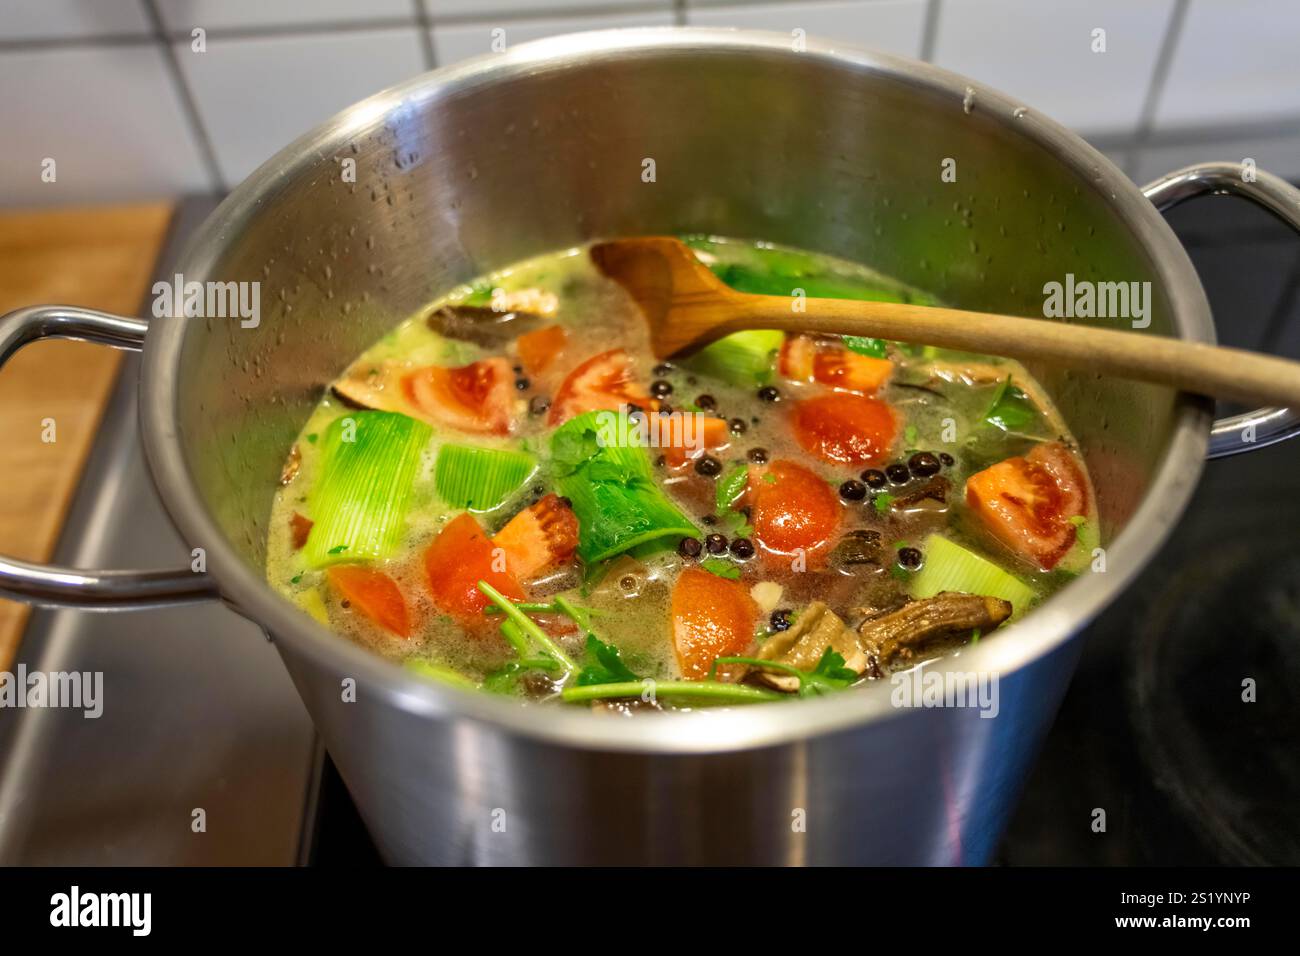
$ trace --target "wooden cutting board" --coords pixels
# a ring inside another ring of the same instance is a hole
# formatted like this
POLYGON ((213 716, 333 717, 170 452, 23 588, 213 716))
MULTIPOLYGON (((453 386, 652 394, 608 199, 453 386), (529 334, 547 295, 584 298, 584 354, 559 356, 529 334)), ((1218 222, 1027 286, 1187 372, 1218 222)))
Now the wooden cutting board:
MULTIPOLYGON (((50 560, 118 370, 121 353, 105 347, 80 342, 42 341, 22 349, 0 372, 0 528, 0 553, 30 561, 50 560), (48 438, 47 420, 54 420, 53 441, 48 438)), ((39 304, 79 305, 126 315, 138 315, 147 295, 154 267, 173 212, 170 202, 138 205, 34 211, 0 212, 0 314, 21 306, 39 304)), ((0 670, 9 668, 30 612, 26 606, 0 599, 0 670)))

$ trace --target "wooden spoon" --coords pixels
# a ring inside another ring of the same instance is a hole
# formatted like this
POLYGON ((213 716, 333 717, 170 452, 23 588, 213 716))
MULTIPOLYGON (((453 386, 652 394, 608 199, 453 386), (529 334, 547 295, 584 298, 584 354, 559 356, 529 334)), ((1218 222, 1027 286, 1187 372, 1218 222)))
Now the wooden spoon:
POLYGON ((661 360, 688 353, 732 332, 753 329, 860 335, 1022 359, 1043 360, 1073 368, 1175 387, 1186 391, 1249 403, 1300 408, 1300 363, 1236 349, 1129 331, 1117 331, 1042 319, 1030 319, 939 307, 883 302, 743 294, 724 285, 682 242, 670 237, 639 237, 600 243, 592 247, 591 256, 599 270, 628 289, 648 319, 653 352, 661 360))

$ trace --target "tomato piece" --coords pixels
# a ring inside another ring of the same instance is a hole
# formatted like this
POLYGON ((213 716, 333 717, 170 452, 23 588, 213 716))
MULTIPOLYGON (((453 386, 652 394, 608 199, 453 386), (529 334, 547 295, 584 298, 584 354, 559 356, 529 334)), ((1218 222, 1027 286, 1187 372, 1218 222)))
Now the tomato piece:
POLYGON ((731 439, 729 427, 725 420, 709 416, 688 414, 652 415, 648 426, 652 445, 656 446, 663 455, 667 466, 674 469, 683 467, 689 462, 709 452, 720 451, 728 447, 731 439))
POLYGON ((659 405, 633 380, 631 359, 624 349, 614 349, 589 358, 572 371, 557 390, 548 421, 552 427, 586 412, 600 410, 616 410, 625 405, 636 405, 653 411, 659 405))
POLYGON ((725 579, 699 568, 688 567, 680 573, 671 595, 671 608, 674 648, 681 671, 686 679, 702 679, 707 677, 717 656, 741 656, 752 640, 759 607, 741 582, 725 579))
POLYGON ((793 462, 778 460, 765 467, 751 467, 747 491, 755 540, 765 558, 789 558, 802 553, 813 561, 826 551, 836 537, 844 511, 836 492, 827 481, 806 468, 793 462))
POLYGON ((1039 444, 1026 456, 1008 458, 970 477, 966 484, 966 498, 968 505, 994 537, 1013 551, 1043 570, 1050 570, 1067 554, 1077 538, 1077 528, 1070 518, 1087 515, 1088 508, 1088 487, 1082 468, 1073 455, 1059 442, 1039 444))
POLYGON ((292 546, 294 550, 300 550, 305 546, 314 522, 296 511, 292 515, 290 521, 290 529, 292 546))
POLYGON ((447 524, 424 553, 424 565, 433 602, 439 609, 464 623, 475 622, 489 601, 477 588, 478 580, 485 580, 503 595, 512 600, 523 600, 524 594, 515 577, 509 572, 503 553, 499 552, 471 514, 463 513, 447 524))
POLYGON ((836 392, 798 401, 791 414, 795 438, 804 450, 829 463, 858 465, 879 463, 887 454, 895 439, 897 426, 893 412, 886 403, 877 399, 846 392, 836 392))
POLYGON ((537 375, 541 374, 557 359, 567 343, 568 335, 564 327, 557 325, 552 325, 541 329, 521 335, 516 341, 516 347, 521 363, 530 374, 537 375))
POLYGON ((329 568, 326 573, 331 587, 353 608, 375 623, 398 636, 405 638, 410 636, 410 617, 405 600, 396 582, 384 572, 359 565, 336 565, 329 568))
POLYGON ((893 371, 893 362, 860 354, 849 349, 836 339, 799 334, 786 337, 779 355, 778 366, 779 373, 791 381, 816 382, 838 390, 872 395, 883 386, 893 371))
POLYGON ((494 545, 504 550, 508 571, 518 580, 526 580, 551 567, 569 561, 576 551, 579 539, 579 522, 570 505, 552 492, 514 516, 492 539, 494 545))
POLYGON ((512 426, 513 374, 509 363, 505 358, 497 357, 454 368, 431 366, 409 372, 402 379, 402 390, 408 402, 430 420, 465 432, 504 435, 509 434, 512 426))

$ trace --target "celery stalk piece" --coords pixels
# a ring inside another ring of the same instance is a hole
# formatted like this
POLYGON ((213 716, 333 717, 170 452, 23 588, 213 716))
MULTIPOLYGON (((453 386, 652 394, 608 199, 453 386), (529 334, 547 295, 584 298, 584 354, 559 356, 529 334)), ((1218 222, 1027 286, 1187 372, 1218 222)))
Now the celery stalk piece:
POLYGON ((492 511, 528 482, 537 469, 537 460, 526 452, 455 444, 444 444, 437 452, 434 480, 436 490, 440 498, 453 508, 481 512, 492 511))
POLYGON ((431 434, 430 426, 402 414, 379 411, 357 411, 331 422, 321 439, 319 476, 307 504, 314 523, 302 553, 308 567, 319 568, 331 564, 382 559, 390 555, 399 543, 417 469, 431 434))
POLYGON ((1016 615, 1025 612, 1036 594, 1028 585, 996 564, 937 534, 930 534, 923 543, 924 564, 911 580, 910 592, 913 598, 927 598, 946 591, 996 597, 1010 602, 1016 615))
POLYGON ((555 472, 557 491, 570 500, 579 521, 579 556, 588 566, 658 539, 698 535, 698 530, 655 483, 642 432, 626 413, 598 410, 575 417, 558 428, 551 438, 552 466, 555 472))

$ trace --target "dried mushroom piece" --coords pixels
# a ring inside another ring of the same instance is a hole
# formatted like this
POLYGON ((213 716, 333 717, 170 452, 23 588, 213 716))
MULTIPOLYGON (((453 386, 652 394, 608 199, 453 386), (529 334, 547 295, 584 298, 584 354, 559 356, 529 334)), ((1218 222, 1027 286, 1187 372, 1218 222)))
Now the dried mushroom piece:
MULTIPOLYGON (((799 613, 793 625, 786 631, 777 633, 764 641, 758 653, 758 658, 794 667, 809 672, 814 671, 828 646, 844 658, 844 666, 858 674, 865 670, 868 660, 856 634, 823 602, 815 601, 799 613)), ((799 692, 800 680, 796 675, 760 670, 757 676, 774 688, 788 692, 799 692)))
POLYGON ((897 663, 909 663, 920 653, 962 643, 977 629, 986 634, 1008 619, 1012 612, 1012 604, 998 598, 952 592, 942 592, 932 597, 910 602, 898 610, 868 620, 861 626, 858 637, 875 674, 897 663))
POLYGON ((349 408, 358 409, 393 411, 411 414, 409 404, 403 399, 400 386, 400 369, 390 364, 378 365, 363 363, 350 370, 331 387, 331 394, 349 408))
POLYGON ((502 350, 519 336, 537 329, 546 321, 545 313, 483 306, 459 305, 447 305, 431 311, 425 321, 431 330, 447 338, 468 342, 493 350, 502 350))

